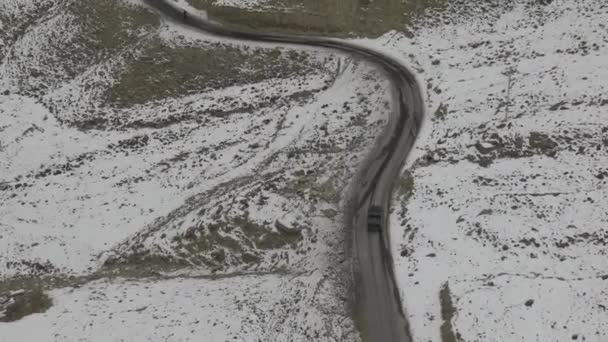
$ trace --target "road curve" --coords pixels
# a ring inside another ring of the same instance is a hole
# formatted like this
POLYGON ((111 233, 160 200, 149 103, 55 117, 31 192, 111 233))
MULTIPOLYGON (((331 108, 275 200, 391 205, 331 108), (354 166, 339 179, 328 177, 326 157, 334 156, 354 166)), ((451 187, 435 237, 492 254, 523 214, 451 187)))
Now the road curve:
POLYGON ((244 40, 323 47, 349 53, 363 58, 380 67, 390 79, 394 89, 395 103, 387 124, 369 156, 365 160, 352 181, 346 209, 347 224, 353 227, 353 277, 355 285, 356 321, 364 342, 407 342, 411 341, 408 323, 403 312, 399 293, 393 273, 393 263, 390 249, 388 223, 388 215, 392 190, 401 168, 414 143, 424 116, 424 104, 420 89, 412 72, 396 60, 375 50, 342 40, 322 37, 268 33, 259 33, 236 28, 230 25, 213 23, 193 13, 186 12, 171 0, 144 0, 147 4, 176 21, 218 36, 244 40), (384 213, 383 217, 382 232, 367 232, 367 216, 368 208, 373 205, 381 207, 384 213))

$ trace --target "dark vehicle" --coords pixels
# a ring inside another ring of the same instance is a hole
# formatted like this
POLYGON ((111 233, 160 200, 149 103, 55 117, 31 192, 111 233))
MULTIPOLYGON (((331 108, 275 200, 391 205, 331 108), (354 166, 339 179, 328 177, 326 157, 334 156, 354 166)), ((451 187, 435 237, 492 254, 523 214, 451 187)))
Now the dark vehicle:
POLYGON ((368 231, 373 232, 381 232, 382 228, 382 217, 383 211, 381 207, 377 206, 373 206, 368 209, 368 220, 367 218, 368 231))

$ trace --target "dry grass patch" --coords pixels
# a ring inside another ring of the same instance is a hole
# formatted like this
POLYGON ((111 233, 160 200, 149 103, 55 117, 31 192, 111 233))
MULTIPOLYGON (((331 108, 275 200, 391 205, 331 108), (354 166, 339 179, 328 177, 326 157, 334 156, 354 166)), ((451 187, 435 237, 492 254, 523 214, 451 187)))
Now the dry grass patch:
POLYGON ((445 6, 446 0, 395 0, 375 1, 353 0, 321 0, 317 1, 295 0, 272 0, 264 2, 263 7, 252 9, 244 9, 228 6, 222 6, 214 5, 214 0, 187 0, 195 7, 206 10, 211 17, 224 22, 262 30, 301 33, 312 33, 345 36, 363 36, 376 37, 391 30, 403 31, 415 18, 423 13, 427 8, 440 8, 445 6))
POLYGON ((157 38, 147 44, 141 57, 127 66, 125 72, 120 75, 118 81, 106 93, 106 97, 109 102, 120 107, 126 107, 170 97, 185 96, 207 90, 258 82, 267 79, 293 77, 319 71, 324 66, 312 59, 305 52, 290 51, 286 52, 279 49, 243 49, 221 44, 215 44, 205 47, 169 47, 157 38))
POLYGON ((453 329, 452 322, 453 317, 456 312, 456 309, 453 304, 449 287, 447 281, 442 287, 439 293, 440 304, 441 308, 441 314, 443 322, 440 328, 441 340, 443 342, 457 342, 458 340, 455 334, 453 329))
MULTIPOLYGON (((62 83, 73 79, 92 66, 102 63, 119 54, 140 40, 143 34, 155 31, 160 25, 159 17, 145 8, 129 5, 119 0, 75 0, 61 3, 54 6, 41 7, 36 13, 48 13, 48 17, 43 16, 24 22, 21 26, 28 28, 38 37, 35 49, 27 50, 28 56, 21 55, 26 52, 19 49, 6 60, 14 70, 22 94, 37 97, 62 83)), ((28 34, 25 28, 14 34, 28 34)))
POLYGON ((47 311, 52 305, 52 301, 40 287, 38 287, 26 291, 21 294, 12 297, 13 302, 6 307, 4 314, 4 316, 0 316, 0 322, 12 322, 34 313, 42 313, 47 311))

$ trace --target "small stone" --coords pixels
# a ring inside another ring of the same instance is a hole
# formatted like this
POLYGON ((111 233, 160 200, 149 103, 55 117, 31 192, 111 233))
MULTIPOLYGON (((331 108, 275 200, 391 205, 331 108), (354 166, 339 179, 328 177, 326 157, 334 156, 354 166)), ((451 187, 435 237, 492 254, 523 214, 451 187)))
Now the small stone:
POLYGON ((10 291, 9 294, 10 297, 20 296, 24 294, 25 294, 25 290, 24 289, 20 289, 15 291, 10 291))
POLYGON ((483 209, 477 216, 491 215, 493 214, 493 210, 491 209, 483 209))
POLYGON ((487 154, 495 150, 496 148, 497 147, 493 144, 488 142, 477 142, 475 145, 476 149, 482 154, 487 154))
POLYGON ((538 149, 544 152, 545 151, 555 148, 558 144, 554 141, 547 135, 542 133, 536 132, 531 132, 529 136, 529 144, 531 148, 538 149))
POLYGON ((289 225, 277 219, 276 221, 275 219, 275 229, 276 227, 279 232, 289 235, 298 235, 300 234, 300 230, 289 225))
POLYGON ((534 300, 532 299, 530 299, 525 302, 525 306, 530 307, 534 304, 534 300))
POLYGON ((567 109, 565 106, 568 103, 565 101, 561 101, 557 103, 551 106, 550 106, 549 110, 552 111, 567 109))

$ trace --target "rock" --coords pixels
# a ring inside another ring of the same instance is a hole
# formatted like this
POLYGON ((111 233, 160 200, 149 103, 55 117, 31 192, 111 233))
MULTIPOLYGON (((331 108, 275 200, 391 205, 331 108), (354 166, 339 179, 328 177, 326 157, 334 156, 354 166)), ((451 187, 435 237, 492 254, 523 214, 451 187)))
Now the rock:
POLYGON ((530 307, 534 304, 534 300, 532 299, 530 299, 525 302, 525 306, 530 307))
POLYGON ((485 209, 481 211, 477 216, 491 215, 493 214, 493 210, 491 209, 485 209))
POLYGON ((495 150, 496 148, 497 147, 493 144, 488 142, 477 142, 475 145, 476 149, 482 154, 488 154, 495 150))
POLYGON ((551 111, 555 111, 559 109, 560 110, 567 109, 567 107, 563 106, 568 102, 564 101, 561 101, 553 105, 548 109, 551 111))
POLYGON ((0 191, 4 191, 10 189, 11 187, 9 183, 7 182, 0 182, 0 191))
POLYGON ((195 240, 197 238, 196 231, 196 227, 189 227, 184 234, 184 238, 191 240, 195 240))
POLYGON ((275 222, 275 227, 281 232, 290 235, 297 235, 300 233, 299 229, 294 228, 289 226, 282 222, 277 219, 275 222))
POLYGON ((439 159, 435 157, 435 154, 431 151, 430 151, 425 154, 425 155, 421 157, 420 162, 421 165, 426 166, 434 164, 440 161, 439 160, 439 159))
POLYGON ((243 262, 248 264, 259 263, 261 258, 251 253, 246 252, 242 254, 242 258, 243 262))
POLYGON ((490 41, 479 41, 481 42, 476 42, 470 43, 467 45, 473 49, 475 49, 481 46, 486 44, 490 44, 490 41))
POLYGON ((445 120, 446 117, 448 113, 448 107, 446 104, 440 103, 440 104, 434 114, 434 116, 436 119, 445 120))
POLYGON ((554 141, 547 135, 542 133, 536 132, 531 132, 529 138, 529 144, 531 148, 539 149, 544 152, 553 149, 559 145, 554 141))
POLYGON ((324 209, 320 211, 323 213, 324 217, 325 216, 332 219, 336 216, 338 212, 336 210, 332 209, 324 209))

